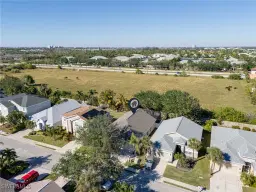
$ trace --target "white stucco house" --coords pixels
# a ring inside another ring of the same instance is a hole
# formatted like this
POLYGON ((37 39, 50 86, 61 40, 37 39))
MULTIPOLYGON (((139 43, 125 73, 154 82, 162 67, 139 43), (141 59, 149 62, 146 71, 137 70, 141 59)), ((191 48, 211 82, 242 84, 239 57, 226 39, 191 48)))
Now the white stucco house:
POLYGON ((83 126, 87 119, 93 118, 99 115, 105 115, 109 116, 109 113, 103 110, 96 108, 95 108, 88 106, 82 106, 69 112, 63 114, 62 117, 62 127, 68 131, 66 132, 69 132, 75 135, 78 129, 83 126))
MULTIPOLYGON (((161 157, 159 157, 167 162, 173 162, 175 152, 184 153, 186 157, 193 157, 193 151, 192 149, 188 147, 188 140, 192 138, 194 138, 200 141, 201 141, 202 137, 203 129, 201 126, 194 122, 182 116, 183 117, 179 117, 166 120, 163 121, 153 135, 151 139, 152 143, 158 143, 163 153, 161 157)), ((194 157, 197 158, 198 156, 198 152, 194 150, 194 157)))
POLYGON ((231 165, 230 169, 238 170, 241 174, 242 171, 256 175, 256 134, 255 132, 245 131, 244 130, 228 128, 214 126, 212 127, 211 136, 211 147, 216 147, 220 149, 223 153, 225 162, 230 164, 231 165))
POLYGON ((28 117, 32 115, 50 107, 51 107, 51 103, 48 99, 34 95, 22 94, 17 94, 19 95, 8 96, 10 97, 5 97, 0 99, 0 115, 5 116, 6 116, 13 111, 19 111, 24 113, 28 117))
POLYGON ((39 112, 31 116, 31 120, 35 122, 36 124, 35 130, 44 130, 48 124, 49 127, 50 126, 61 126, 62 124, 62 116, 63 114, 78 108, 82 105, 75 100, 69 99, 71 100, 69 100, 57 105, 55 105, 49 108, 39 112))

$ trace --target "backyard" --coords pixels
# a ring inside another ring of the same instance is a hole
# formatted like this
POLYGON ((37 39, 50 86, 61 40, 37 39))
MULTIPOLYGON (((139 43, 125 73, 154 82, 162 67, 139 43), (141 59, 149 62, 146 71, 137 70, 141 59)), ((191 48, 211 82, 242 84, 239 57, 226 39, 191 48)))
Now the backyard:
POLYGON ((245 92, 246 82, 242 80, 214 79, 207 77, 179 77, 159 75, 150 75, 144 74, 142 75, 126 73, 109 72, 79 71, 71 70, 49 69, 38 69, 34 70, 25 70, 20 73, 11 73, 11 75, 20 77, 29 74, 33 76, 37 83, 47 83, 50 87, 68 91, 76 92, 78 90, 87 91, 90 89, 95 89, 99 92, 106 89, 111 89, 118 93, 123 93, 128 99, 141 90, 154 90, 162 92, 172 89, 177 89, 189 92, 190 94, 199 99, 202 106, 211 110, 218 107, 231 106, 239 110, 246 112, 254 112, 256 107, 251 104, 249 99, 245 92), (229 91, 224 87, 232 86, 232 89, 229 91))
POLYGON ((208 159, 204 158, 198 160, 194 168, 190 171, 184 171, 175 167, 168 165, 167 166, 164 173, 164 177, 165 177, 179 181, 195 186, 204 186, 208 188, 209 188, 210 182, 210 164, 208 159))

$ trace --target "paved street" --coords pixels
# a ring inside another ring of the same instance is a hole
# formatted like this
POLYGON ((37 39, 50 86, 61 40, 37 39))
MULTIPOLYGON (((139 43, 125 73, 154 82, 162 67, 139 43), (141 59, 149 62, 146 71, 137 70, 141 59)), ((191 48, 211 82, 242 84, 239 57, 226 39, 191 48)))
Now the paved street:
POLYGON ((56 164, 61 155, 61 154, 55 151, 54 150, 39 146, 33 145, 4 136, 0 135, 0 141, 4 143, 3 145, 0 145, 0 149, 9 148, 14 148, 17 153, 17 154, 21 160, 25 160, 29 162, 32 168, 40 167, 40 168, 46 170, 44 171, 50 172, 54 164, 56 164))

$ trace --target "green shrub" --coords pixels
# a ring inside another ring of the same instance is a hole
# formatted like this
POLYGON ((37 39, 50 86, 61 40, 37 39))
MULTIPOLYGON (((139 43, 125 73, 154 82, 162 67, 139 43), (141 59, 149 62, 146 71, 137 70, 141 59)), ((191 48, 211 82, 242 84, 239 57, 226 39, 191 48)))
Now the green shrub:
POLYGON ((136 69, 136 72, 134 73, 139 74, 143 74, 143 73, 140 69, 136 69))
POLYGON ((228 78, 228 79, 235 80, 241 80, 242 79, 240 74, 230 74, 228 78))
POLYGON ((247 131, 251 131, 252 130, 248 127, 243 127, 243 130, 247 131))
POLYGON ((14 73, 20 73, 20 70, 18 69, 11 69, 11 72, 14 73))
POLYGON ((59 69, 63 69, 62 68, 59 64, 57 68, 59 69))
POLYGON ((159 75, 159 73, 155 73, 155 75, 159 75))
POLYGON ((220 75, 214 75, 210 77, 213 77, 211 78, 218 79, 224 79, 224 77, 220 75))
POLYGON ((251 129, 252 132, 256 132, 256 129, 251 129))
POLYGON ((245 186, 251 186, 255 184, 256 182, 256 177, 251 174, 249 174, 244 172, 243 171, 240 177, 240 178, 242 182, 245 186))
POLYGON ((256 125, 256 119, 252 119, 248 122, 251 124, 256 125))
POLYGON ((32 131, 28 134, 31 135, 36 135, 37 134, 36 131, 32 131))
POLYGON ((242 112, 230 107, 224 107, 226 108, 221 108, 217 109, 214 113, 214 117, 218 120, 220 121, 224 121, 225 119, 225 121, 242 122, 248 122, 248 119, 245 113, 242 112))
POLYGON ((216 122, 212 120, 208 120, 205 122, 204 129, 206 130, 210 132, 211 132, 212 126, 216 126, 216 122))
POLYGON ((235 129, 240 129, 240 126, 233 125, 232 128, 235 129))

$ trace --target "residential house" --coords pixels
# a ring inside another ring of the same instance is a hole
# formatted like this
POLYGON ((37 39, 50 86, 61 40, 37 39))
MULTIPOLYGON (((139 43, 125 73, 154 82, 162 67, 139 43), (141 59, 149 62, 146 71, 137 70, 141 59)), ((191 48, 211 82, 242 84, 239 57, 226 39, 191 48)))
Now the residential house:
POLYGON ((134 54, 129 58, 132 59, 145 59, 146 57, 146 56, 139 54, 134 54))
POLYGON ((6 116, 13 111, 19 111, 23 112, 26 116, 30 116, 41 111, 50 107, 51 107, 51 103, 48 99, 34 95, 23 94, 19 94, 17 95, 10 96, 8 97, 0 98, 0 115, 5 116, 6 116))
MULTIPOLYGON (((167 162, 172 162, 174 158, 174 154, 177 152, 182 153, 189 157, 193 157, 193 151, 192 149, 188 147, 188 140, 192 138, 196 138, 197 140, 201 141, 202 137, 203 128, 199 125, 196 123, 185 117, 181 116, 181 117, 174 118, 166 120, 163 121, 158 128, 152 137, 151 140, 153 142, 159 143, 160 146, 163 153, 161 157, 161 158, 167 162)), ((197 158, 198 156, 198 152, 194 150, 194 157, 197 158)))
POLYGON ((93 108, 89 106, 82 106, 69 112, 63 114, 62 117, 62 126, 69 132, 73 134, 76 134, 77 130, 84 125, 85 121, 88 119, 90 119, 99 115, 105 115, 109 116, 109 113, 101 109, 93 108))
POLYGON ((250 79, 256 79, 256 68, 252 68, 250 74, 250 79))
POLYGON ((142 109, 137 109, 137 111, 133 114, 127 118, 127 126, 136 136, 140 137, 145 136, 149 136, 156 127, 156 118, 155 118, 142 109))
POLYGON ((48 179, 46 180, 44 180, 30 183, 29 186, 30 187, 26 187, 19 192, 64 192, 64 190, 55 183, 55 182, 48 179))
POLYGON ((155 58, 163 57, 167 56, 167 54, 161 53, 154 53, 156 54, 152 54, 152 58, 154 58, 157 59, 155 58))
POLYGON ((216 147, 220 149, 223 153, 225 162, 230 164, 231 165, 230 169, 239 170, 239 173, 243 171, 252 173, 256 176, 256 133, 254 132, 246 131, 238 129, 226 128, 214 126, 212 127, 211 136, 211 147, 216 147))
POLYGON ((126 62, 130 60, 130 58, 126 56, 118 56, 113 58, 115 59, 115 60, 123 62, 126 62))
POLYGON ((61 126, 62 124, 62 116, 63 114, 78 108, 82 105, 80 104, 75 100, 69 99, 71 100, 69 100, 57 105, 55 105, 49 108, 39 112, 31 116, 31 120, 35 122, 36 124, 35 130, 44 130, 46 127, 46 125, 51 126, 61 126))
POLYGON ((102 56, 96 56, 89 58, 93 60, 98 60, 103 59, 104 60, 109 58, 102 56))
POLYGON ((179 55, 169 54, 168 55, 162 56, 156 59, 157 61, 170 60, 174 59, 179 57, 179 55))

